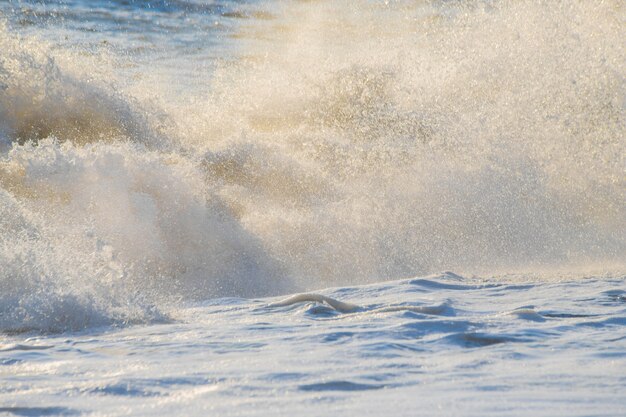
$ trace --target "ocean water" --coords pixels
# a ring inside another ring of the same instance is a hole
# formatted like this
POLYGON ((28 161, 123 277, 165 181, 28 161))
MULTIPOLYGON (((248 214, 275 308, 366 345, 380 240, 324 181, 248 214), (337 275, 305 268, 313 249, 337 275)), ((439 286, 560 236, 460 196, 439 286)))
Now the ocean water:
POLYGON ((515 1, 511 0, 419 1, 164 1, 0 0, 0 414, 16 416, 61 415, 302 415, 617 416, 626 415, 626 8, 621 1, 515 1))

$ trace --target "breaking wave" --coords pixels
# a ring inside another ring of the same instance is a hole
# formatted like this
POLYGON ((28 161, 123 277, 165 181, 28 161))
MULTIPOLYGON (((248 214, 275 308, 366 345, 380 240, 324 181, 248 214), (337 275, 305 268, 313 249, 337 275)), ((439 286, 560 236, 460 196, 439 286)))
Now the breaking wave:
MULTIPOLYGON (((623 271, 626 252, 624 161, 625 156, 623 6, 618 2, 464 2, 372 3, 324 2, 258 5, 272 10, 247 14, 230 37, 237 57, 218 63, 208 86, 182 80, 184 94, 167 94, 177 75, 153 62, 146 66, 108 49, 95 56, 2 26, 0 36, 0 331, 57 331, 103 325, 165 320, 180 302, 223 296, 258 296, 425 274, 446 269, 478 274, 517 272, 611 270, 623 271), (123 71, 134 64, 146 74, 136 82, 123 71)), ((193 65, 181 58, 181 68, 193 65)))

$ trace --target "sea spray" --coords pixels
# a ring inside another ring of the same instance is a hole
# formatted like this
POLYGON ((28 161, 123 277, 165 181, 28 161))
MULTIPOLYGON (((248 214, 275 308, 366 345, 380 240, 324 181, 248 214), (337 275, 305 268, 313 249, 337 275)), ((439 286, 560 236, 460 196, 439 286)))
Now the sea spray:
POLYGON ((474 272, 569 268, 620 264, 625 250, 624 232, 624 64, 623 29, 618 21, 624 10, 618 3, 557 2, 552 4, 501 1, 496 2, 360 4, 320 2, 285 6, 274 20, 241 25, 243 59, 218 70, 206 105, 189 114, 191 133, 186 141, 202 149, 220 150, 219 170, 209 157, 209 171, 225 201, 238 212, 245 227, 255 232, 305 286, 369 280, 426 273, 447 268, 474 272), (266 171, 271 181, 258 180, 266 171))
MULTIPOLYGON (((118 53, 101 41, 94 57, 79 48, 21 33, 13 26, 0 28, 0 174, 2 225, 0 240, 2 330, 64 330, 106 324, 159 321, 183 302, 222 296, 256 296, 405 277, 448 269, 469 273, 597 269, 622 271, 626 252, 624 165, 625 154, 623 8, 619 2, 551 2, 352 3, 339 1, 273 5, 272 13, 244 14, 231 33, 234 57, 217 62, 210 77, 194 64, 194 52, 178 63, 184 73, 197 72, 197 79, 182 78, 172 67, 145 64, 130 52, 118 53), (133 66, 142 74, 127 76, 133 66)), ((173 53, 178 46, 160 42, 173 53)))

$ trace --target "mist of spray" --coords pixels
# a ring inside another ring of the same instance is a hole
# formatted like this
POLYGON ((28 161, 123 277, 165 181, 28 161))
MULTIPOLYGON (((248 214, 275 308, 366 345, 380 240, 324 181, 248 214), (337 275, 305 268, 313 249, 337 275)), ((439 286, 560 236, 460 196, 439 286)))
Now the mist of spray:
POLYGON ((450 269, 463 273, 492 274, 521 271, 623 271, 626 252, 625 161, 624 6, 619 2, 472 2, 401 2, 391 3, 309 2, 272 5, 271 15, 243 21, 236 35, 239 58, 220 64, 209 86, 188 85, 188 96, 167 94, 172 81, 156 70, 144 83, 120 79, 116 68, 122 57, 104 63, 18 36, 6 29, 0 30, 0 135, 5 146, 0 161, 2 235, 0 239, 0 328, 5 330, 82 328, 89 325, 160 320, 180 301, 219 296, 257 296, 328 286, 399 278, 450 269))

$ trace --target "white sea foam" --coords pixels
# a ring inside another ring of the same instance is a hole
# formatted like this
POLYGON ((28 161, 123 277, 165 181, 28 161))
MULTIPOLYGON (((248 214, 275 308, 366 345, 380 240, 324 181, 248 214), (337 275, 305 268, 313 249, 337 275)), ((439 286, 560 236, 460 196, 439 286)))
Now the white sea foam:
POLYGON ((368 1, 321 0, 312 2, 24 0, 0 4, 0 415, 193 416, 341 415, 346 416, 626 416, 626 328, 625 45, 625 10, 621 1, 554 0, 368 1))
POLYGON ((518 416, 520 412, 542 416, 622 415, 626 405, 623 387, 626 342, 623 276, 556 282, 466 278, 448 273, 407 280, 325 290, 297 297, 254 300, 227 298, 213 299, 179 311, 177 322, 73 334, 51 335, 0 344, 0 376, 4 381, 0 396, 1 412, 12 414, 101 415, 179 415, 202 416, 211 413, 229 416, 263 416, 271 410, 321 416, 338 411, 348 415, 379 415, 391 412, 398 416, 463 415, 518 416), (341 307, 347 302, 360 306, 357 310, 341 307))
MULTIPOLYGON (((342 284, 371 282, 447 269, 487 274, 523 271, 623 271, 626 251, 624 165, 624 84, 623 7, 617 2, 471 2, 455 3, 393 3, 308 2, 272 5, 267 13, 224 14, 224 19, 240 19, 230 41, 238 48, 231 58, 217 63, 208 86, 181 78, 173 68, 157 64, 157 52, 128 53, 133 43, 121 41, 123 54, 100 39, 87 50, 58 41, 43 41, 36 31, 25 34, 12 21, 0 28, 0 205, 2 232, 0 239, 0 327, 3 331, 76 329, 95 325, 164 320, 186 301, 221 296, 261 296, 342 284)), ((142 45, 148 52, 158 44, 173 54, 179 47, 147 33, 142 45)), ((180 57, 181 71, 193 72, 195 54, 180 57)), ((208 79, 201 66, 197 79, 208 79)))

